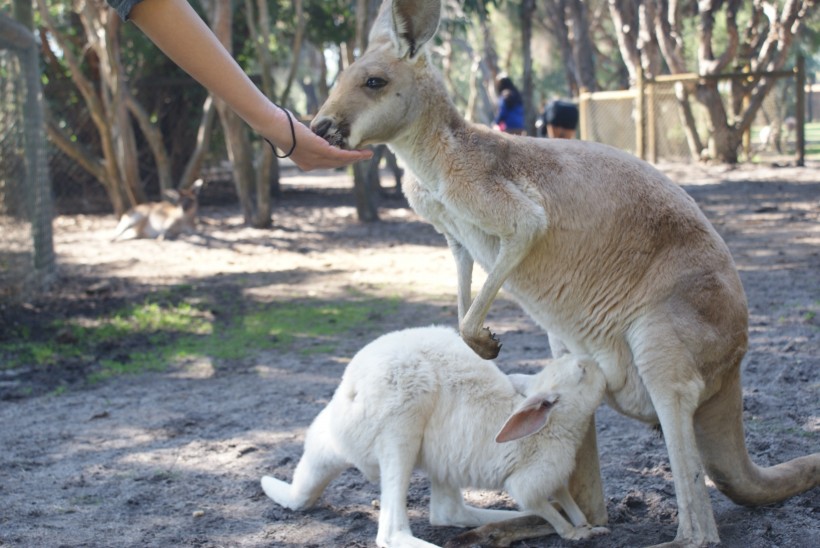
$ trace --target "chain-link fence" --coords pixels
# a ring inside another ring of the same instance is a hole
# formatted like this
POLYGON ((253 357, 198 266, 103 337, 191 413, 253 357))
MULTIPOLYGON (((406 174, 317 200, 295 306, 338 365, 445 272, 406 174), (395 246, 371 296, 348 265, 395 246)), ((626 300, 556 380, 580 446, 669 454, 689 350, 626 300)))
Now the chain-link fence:
MULTIPOLYGON (((580 131, 582 139, 605 143, 630 152, 650 161, 692 161, 700 157, 701 151, 708 146, 710 120, 706 107, 695 99, 696 86, 700 79, 697 75, 678 75, 645 80, 631 90, 582 94, 580 98, 580 131)), ((775 80, 743 141, 741 155, 749 162, 803 161, 800 137, 806 117, 806 100, 798 93, 801 74, 796 70, 768 73, 767 77, 775 80)), ((729 90, 730 82, 742 79, 742 74, 715 76, 726 113, 733 112, 729 90)))
POLYGON ((0 14, 0 302, 23 299, 48 285, 55 273, 52 233, 52 205, 43 114, 37 44, 33 35, 22 26, 0 14))

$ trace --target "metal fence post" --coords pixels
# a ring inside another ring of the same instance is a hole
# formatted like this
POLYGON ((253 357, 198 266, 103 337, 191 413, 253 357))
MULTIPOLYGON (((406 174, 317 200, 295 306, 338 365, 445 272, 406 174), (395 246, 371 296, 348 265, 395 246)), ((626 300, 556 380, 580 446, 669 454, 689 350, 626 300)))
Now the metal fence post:
POLYGON ((645 132, 646 128, 645 119, 645 84, 643 67, 639 64, 638 67, 636 87, 637 88, 635 114, 636 116, 636 153, 638 157, 644 160, 646 159, 646 137, 645 132))
POLYGON ((806 98, 805 89, 806 85, 805 68, 805 59, 802 55, 798 55, 795 69, 796 77, 796 94, 795 117, 797 122, 796 127, 796 166, 805 167, 805 129, 806 107, 806 98))
MULTIPOLYGON (((0 298, 8 297, 14 300, 26 298, 30 292, 46 289, 52 281, 55 273, 52 227, 53 210, 48 162, 42 87, 40 81, 38 41, 27 25, 0 14, 0 51, 6 60, 9 73, 2 76, 12 90, 9 102, 4 105, 2 136, 14 144, 10 155, 0 159, 0 176, 16 183, 14 187, 3 189, 0 199, 12 203, 0 203, 0 220, 10 232, 0 242, 1 275, 0 298), (16 63, 7 62, 14 57, 18 58, 16 63)), ((31 13, 24 10, 21 14, 24 20, 31 13)))

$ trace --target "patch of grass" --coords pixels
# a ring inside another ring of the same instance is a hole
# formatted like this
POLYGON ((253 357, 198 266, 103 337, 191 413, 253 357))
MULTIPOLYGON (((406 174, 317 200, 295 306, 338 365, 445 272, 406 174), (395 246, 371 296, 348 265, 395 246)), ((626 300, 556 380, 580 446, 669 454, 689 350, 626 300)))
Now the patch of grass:
MULTIPOLYGON (((338 337, 352 330, 376 325, 382 316, 397 311, 399 301, 397 297, 387 299, 361 298, 334 302, 307 300, 242 307, 229 303, 214 313, 207 299, 190 297, 186 300, 173 291, 164 291, 141 303, 131 304, 109 315, 96 318, 76 318, 55 322, 37 333, 46 341, 34 339, 31 332, 18 331, 12 342, 0 343, 0 362, 3 368, 30 367, 51 369, 59 376, 57 369, 70 361, 84 370, 88 381, 98 382, 114 376, 164 370, 170 365, 197 356, 209 357, 217 364, 241 359, 259 352, 280 349, 287 352, 296 344, 303 344, 302 354, 326 354, 334 351, 338 337)), ((60 395, 63 388, 51 394, 60 395)))
POLYGON ((0 356, 3 357, 1 365, 2 369, 13 369, 28 363, 36 365, 44 365, 49 363, 53 360, 55 353, 53 346, 50 342, 33 342, 29 343, 21 342, 4 343, 0 348, 0 356))
MULTIPOLYGON (((396 310, 398 304, 397 300, 368 299, 370 300, 327 303, 306 301, 298 303, 287 303, 267 305, 264 309, 250 312, 238 318, 222 332, 205 341, 207 348, 205 354, 218 359, 237 359, 247 355, 249 349, 268 350, 279 348, 287 349, 300 339, 316 339, 322 341, 331 339, 356 327, 374 323, 377 315, 396 310)), ((321 347, 311 347, 310 353, 332 352, 332 344, 321 347)))

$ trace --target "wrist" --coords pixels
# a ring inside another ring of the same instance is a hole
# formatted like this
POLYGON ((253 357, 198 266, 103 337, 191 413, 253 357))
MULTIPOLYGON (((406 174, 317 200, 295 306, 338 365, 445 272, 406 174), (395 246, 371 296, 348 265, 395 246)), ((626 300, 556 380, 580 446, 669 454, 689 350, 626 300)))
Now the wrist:
POLYGON ((292 113, 286 112, 284 108, 266 99, 266 103, 264 111, 254 116, 249 116, 246 121, 257 134, 260 135, 270 142, 283 153, 287 153, 293 146, 296 127, 299 122, 292 113))
POLYGON ((293 115, 285 108, 277 105, 279 109, 285 116, 287 120, 287 128, 290 133, 290 147, 284 147, 279 143, 278 148, 282 150, 282 154, 277 153, 277 146, 272 141, 266 138, 265 139, 273 149, 273 154, 280 159, 291 157, 297 146, 296 129, 296 123, 293 119, 293 115))

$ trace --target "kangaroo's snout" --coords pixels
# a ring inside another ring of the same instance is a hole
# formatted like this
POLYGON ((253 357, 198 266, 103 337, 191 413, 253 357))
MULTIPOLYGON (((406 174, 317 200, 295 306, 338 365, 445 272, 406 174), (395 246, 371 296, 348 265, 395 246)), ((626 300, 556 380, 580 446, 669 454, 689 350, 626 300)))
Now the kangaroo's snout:
POLYGON ((311 130, 317 135, 324 138, 330 129, 332 125, 332 121, 329 117, 315 118, 311 125, 311 130))
POLYGON ((311 125, 311 130, 317 135, 323 138, 331 145, 344 149, 349 148, 347 142, 350 132, 348 124, 336 122, 334 118, 330 116, 320 116, 315 119, 311 125))

